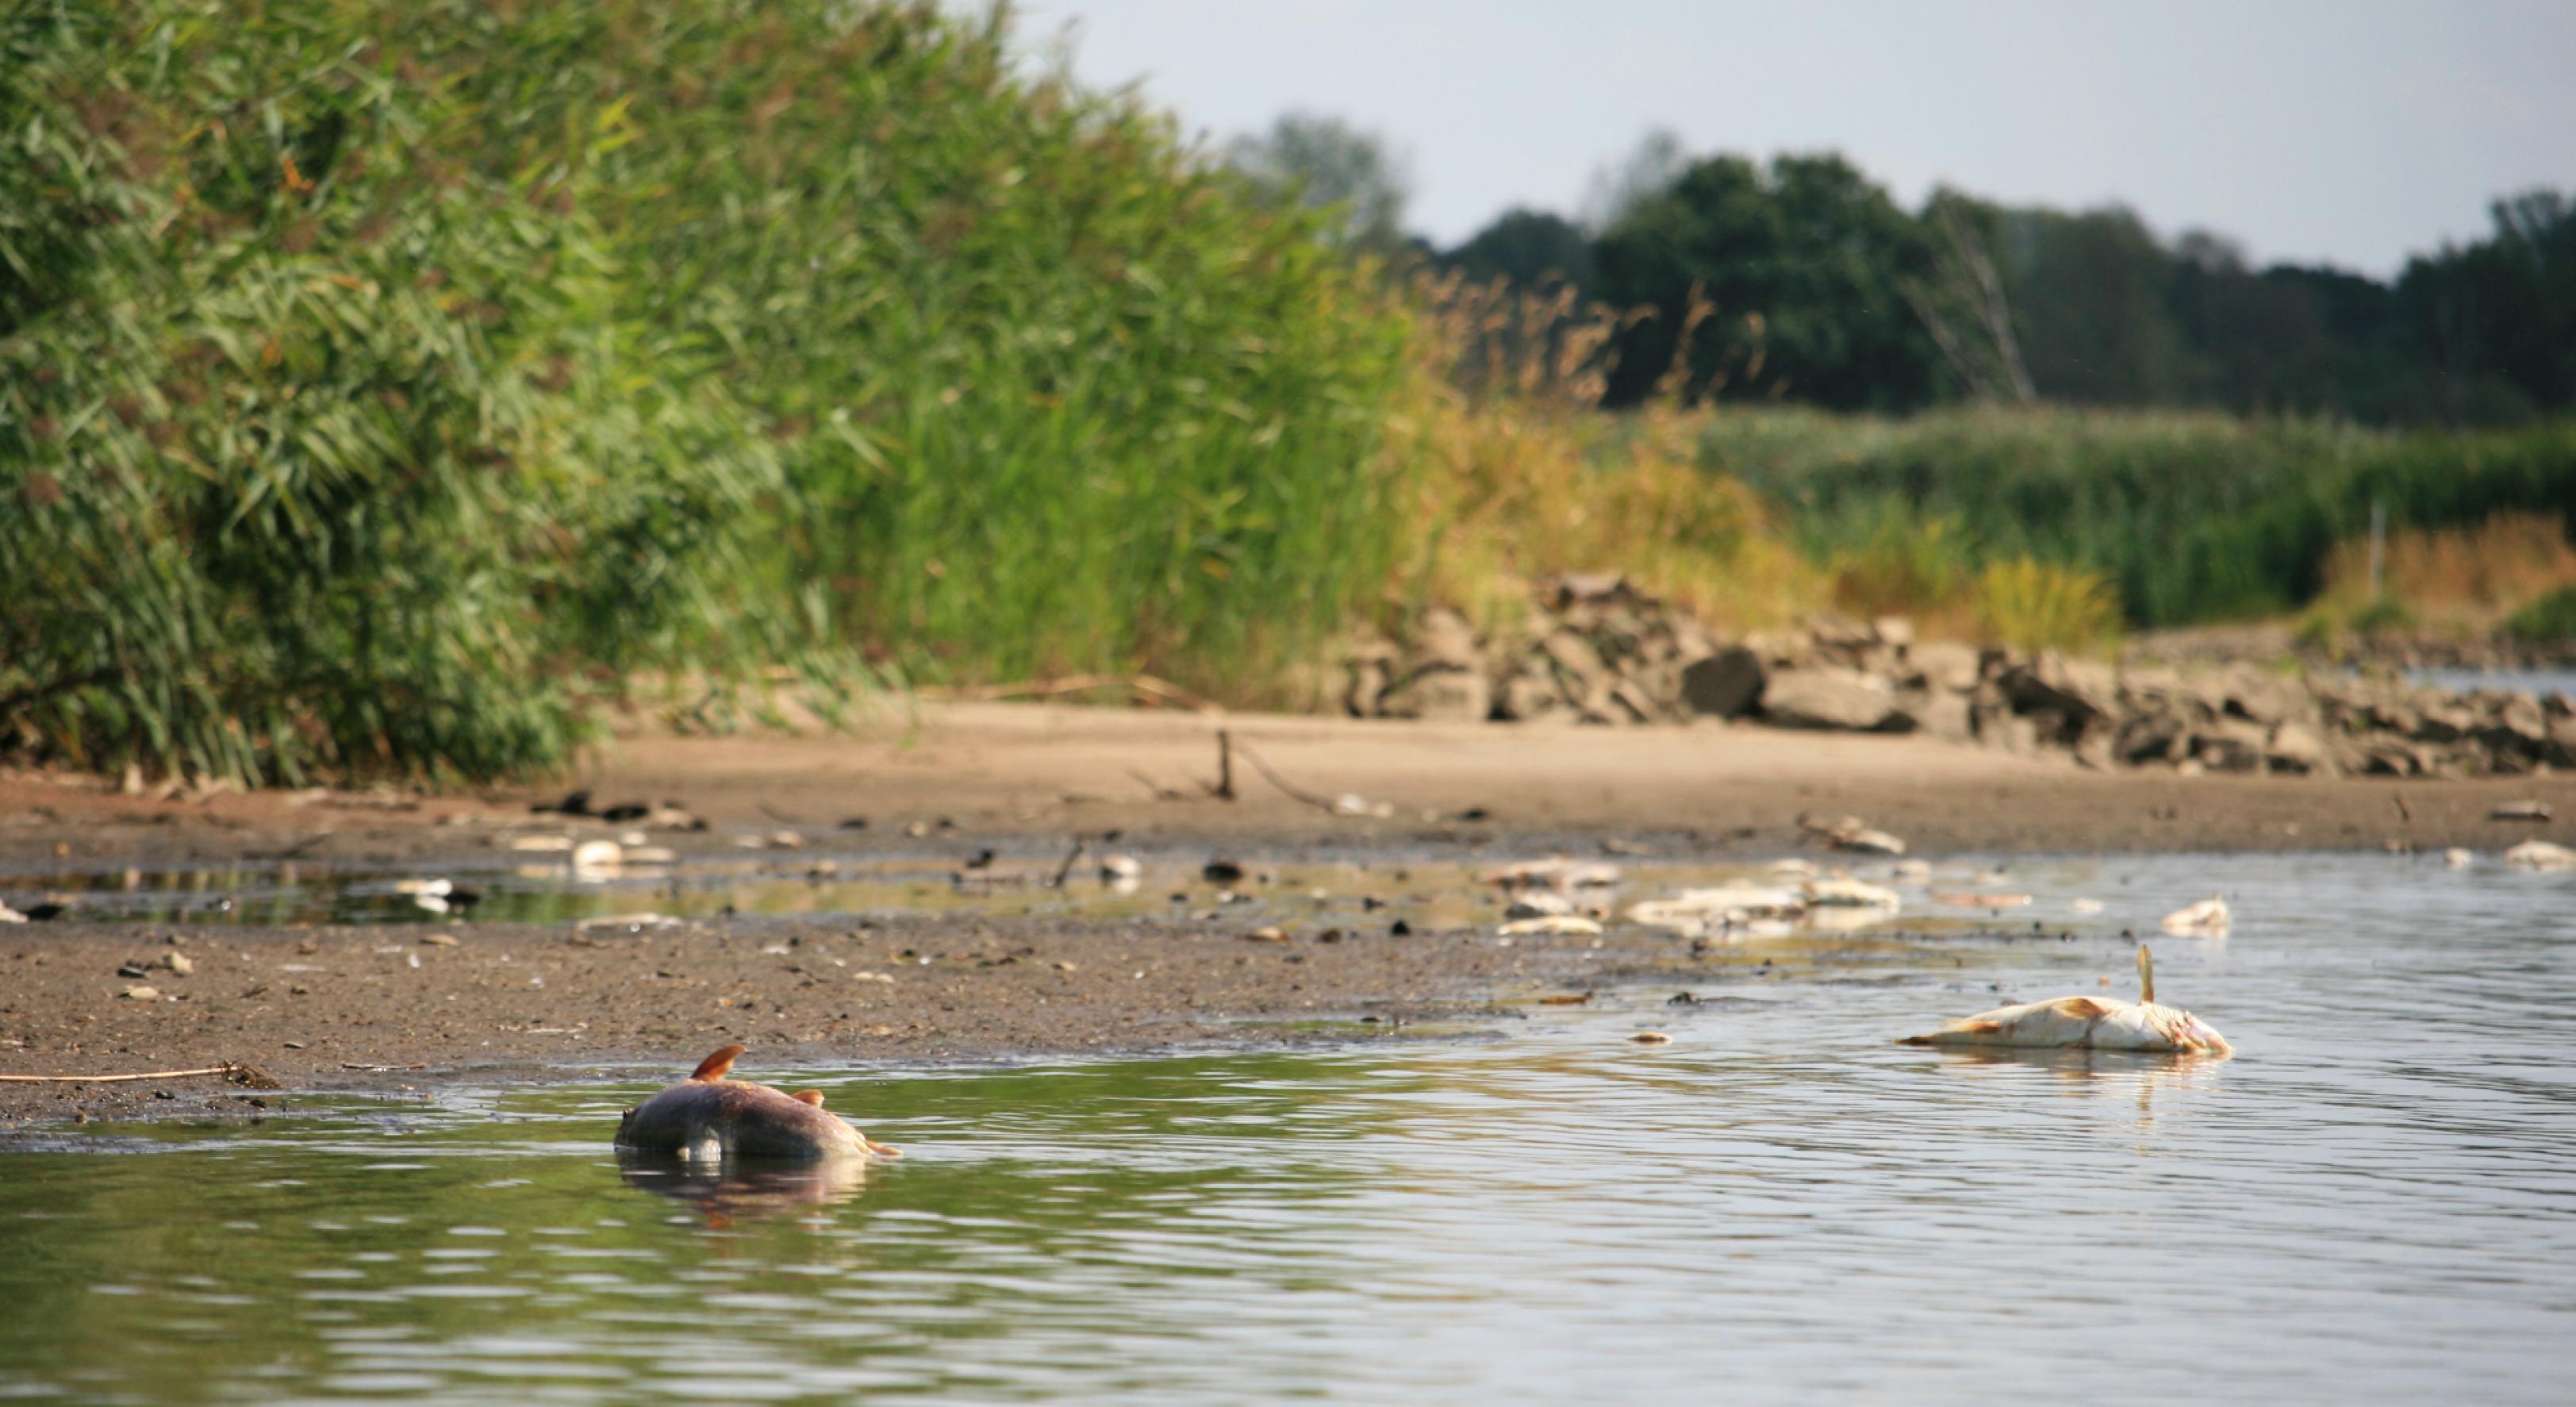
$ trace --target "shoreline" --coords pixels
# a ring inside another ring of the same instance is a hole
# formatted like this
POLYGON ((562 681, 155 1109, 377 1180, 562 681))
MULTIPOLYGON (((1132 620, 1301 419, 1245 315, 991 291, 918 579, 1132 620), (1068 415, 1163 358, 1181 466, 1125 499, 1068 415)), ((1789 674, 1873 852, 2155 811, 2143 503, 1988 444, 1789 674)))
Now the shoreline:
MULTIPOLYGON (((1852 815, 1908 839, 1912 856, 2499 849, 2531 837, 2567 840, 2576 777, 2549 775, 2459 781, 2106 773, 1915 737, 1802 734, 1734 725, 1614 729, 1455 725, 980 704, 933 706, 873 736, 624 737, 572 784, 426 797, 268 793, 160 800, 121 796, 87 779, 0 773, 0 892, 23 900, 68 872, 286 866, 329 873, 506 864, 508 838, 534 831, 606 836, 623 828, 528 810, 585 785, 598 803, 676 800, 708 827, 653 833, 687 863, 727 859, 788 869, 829 857, 938 871, 998 850, 997 873, 1052 873, 1074 837, 1194 867, 1218 852, 1282 870, 1328 864, 1391 900, 1368 919, 1293 924, 1287 942, 1252 941, 1253 919, 1215 909, 1173 906, 1118 916, 929 909, 706 918, 643 932, 549 924, 328 925, 58 920, 0 927, 0 1073, 105 1074, 247 1062, 301 1091, 372 1093, 608 1067, 681 1072, 712 1047, 740 1040, 766 1064, 985 1060, 1362 1039, 1432 1021, 1505 1022, 1530 993, 1655 974, 1687 987, 1743 980, 1781 947, 1692 949, 1669 933, 1614 923, 1603 936, 1495 943, 1490 922, 1426 919, 1428 872, 1544 855, 1654 854, 1656 863, 1753 863, 1792 854, 1838 864, 1799 827, 1800 814, 1852 815), (1268 784, 1253 758, 1308 796, 1354 794, 1386 815, 1333 816, 1268 784), (1234 742, 1236 801, 1209 798, 1220 726, 1234 742), (2489 820, 2495 806, 2532 799, 2561 818, 2540 823, 2489 820), (806 849, 754 852, 741 843, 786 830, 806 849), (1418 932, 1393 937, 1389 920, 1412 913, 1418 932)), ((0 1084, 0 1127, 87 1118, 258 1116, 277 1096, 204 1078, 119 1084, 0 1084)))

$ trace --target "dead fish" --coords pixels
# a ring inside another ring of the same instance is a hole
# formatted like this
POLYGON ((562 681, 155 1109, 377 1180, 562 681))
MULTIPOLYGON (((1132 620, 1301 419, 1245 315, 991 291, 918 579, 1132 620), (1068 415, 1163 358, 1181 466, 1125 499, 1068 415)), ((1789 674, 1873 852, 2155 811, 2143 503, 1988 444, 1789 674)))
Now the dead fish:
POLYGON ((696 1162, 715 1162, 739 1157, 802 1160, 900 1154, 900 1150, 871 1141, 845 1121, 822 1110, 823 1094, 810 1090, 791 1095, 763 1085, 724 1078, 745 1047, 737 1044, 721 1048, 702 1061, 687 1080, 670 1085, 645 1103, 625 1110, 614 1143, 622 1149, 671 1154, 696 1162))
POLYGON ((2222 897, 2215 896, 2166 915, 2159 923, 2164 932, 2180 936, 2223 936, 2229 932, 2232 922, 2232 913, 2222 897))
POLYGON ((2155 1003, 2151 956, 2143 946, 2137 951, 2142 1000, 2134 1003, 2111 998, 2073 996, 1994 1009, 1951 1022, 1933 1032, 1901 1039, 1898 1043, 1911 1045, 2033 1048, 2076 1048, 2227 1056, 2233 1047, 2217 1032, 2189 1012, 2155 1003))
POLYGON ((1975 908, 1998 908, 2027 906, 2033 902, 2033 896, 2027 893, 1936 892, 1928 896, 1935 902, 1951 906, 1975 908))
POLYGON ((1479 875, 1479 883, 1509 888, 1542 888, 1566 889, 1614 886, 1620 882, 1621 870, 1617 866, 1601 862, 1573 861, 1559 857, 1546 860, 1515 863, 1490 869, 1479 875))
POLYGON ((2549 841, 2531 840, 2513 846, 2505 852, 2504 859, 2509 866, 2539 870, 2576 869, 2576 850, 2549 841))
POLYGON ((1830 878, 1810 881, 1802 886, 1802 892, 1809 905, 1817 907, 1847 907, 1895 909, 1901 906, 1901 897, 1896 891, 1838 874, 1830 878))
POLYGON ((1949 1023, 1932 1033, 1902 1038, 1900 1045, 2044 1048, 2071 1047, 2148 1052, 2227 1055, 2233 1051, 2224 1038, 2189 1012, 2148 1002, 2133 1003, 2111 998, 2074 996, 1995 1009, 1949 1023))

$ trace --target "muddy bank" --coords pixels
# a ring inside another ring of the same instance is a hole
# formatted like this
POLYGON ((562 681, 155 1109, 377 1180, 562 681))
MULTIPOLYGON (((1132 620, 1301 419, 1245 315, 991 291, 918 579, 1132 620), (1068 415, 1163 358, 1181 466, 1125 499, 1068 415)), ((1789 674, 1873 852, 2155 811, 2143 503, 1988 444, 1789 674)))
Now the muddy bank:
MULTIPOLYGON (((1700 983, 1781 970, 1782 953, 1694 952, 1687 940, 1647 930, 1497 943, 1489 925, 1391 933, 1400 902, 1363 926, 1315 921, 1263 939, 1254 920, 1105 922, 1047 917, 915 916, 869 920, 717 921, 646 930, 458 924, 435 929, 33 925, 0 932, 0 1066, 20 1074, 116 1073, 246 1062, 294 1090, 360 1089, 395 1093, 461 1077, 519 1079, 577 1063, 680 1073, 708 1049, 739 1041, 764 1064, 953 1060, 1402 1035, 1426 1020, 1508 1020, 1540 991, 1575 990, 1619 971, 1689 969, 1700 983), (164 969, 169 954, 185 955, 186 976, 164 969)), ((203 1077, 102 1084, 0 1084, 0 1121, 258 1113, 287 1103, 279 1092, 203 1077)))

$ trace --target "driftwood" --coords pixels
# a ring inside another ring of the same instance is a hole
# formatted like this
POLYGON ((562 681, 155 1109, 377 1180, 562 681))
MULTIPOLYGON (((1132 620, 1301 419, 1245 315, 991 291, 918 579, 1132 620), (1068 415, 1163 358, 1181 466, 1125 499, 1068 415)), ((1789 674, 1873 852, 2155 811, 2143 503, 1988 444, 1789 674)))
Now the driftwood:
POLYGON ((209 1076, 222 1076, 233 1082, 256 1088, 278 1088, 281 1083, 257 1067, 245 1063, 229 1062, 213 1066, 187 1069, 115 1074, 49 1075, 0 1074, 0 1082, 21 1083, 106 1083, 209 1076))
POLYGON ((1116 675, 1093 674, 985 685, 944 688, 924 688, 917 691, 920 697, 936 700, 968 702, 1074 693, 1106 688, 1124 688, 1151 702, 1176 704, 1206 714, 1223 714, 1222 706, 1160 678, 1146 674, 1116 675))

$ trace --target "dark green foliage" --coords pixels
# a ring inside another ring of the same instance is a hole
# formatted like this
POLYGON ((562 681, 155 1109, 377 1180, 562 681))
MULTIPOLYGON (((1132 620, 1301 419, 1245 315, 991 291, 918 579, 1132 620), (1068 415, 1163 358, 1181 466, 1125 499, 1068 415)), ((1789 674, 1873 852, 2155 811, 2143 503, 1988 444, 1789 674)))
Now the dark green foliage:
POLYGON ((2505 624, 2506 633, 2516 639, 2533 645, 2576 646, 2576 587, 2566 585, 2518 608, 2505 624))
POLYGON ((312 0, 43 0, 0 6, 0 746, 215 774, 293 778, 317 769, 497 774, 558 764, 630 678, 710 685, 849 639, 909 664, 984 673, 1144 664, 1250 696, 1382 572, 1393 548, 1374 445, 1404 331, 1299 213, 1266 211, 1178 146, 1164 122, 1012 73, 999 31, 912 9, 825 1, 438 0, 397 10, 312 0))
POLYGON ((1842 157, 1778 156, 1766 169, 1734 156, 1694 163, 1664 192, 1638 201, 1597 241, 1598 296, 1613 307, 1654 309, 1621 335, 1610 403, 1628 405, 1649 396, 1670 370, 1691 315, 1694 290, 1713 307, 1709 318, 1691 331, 1687 373, 1675 389, 1695 399, 1793 400, 1839 409, 1905 409, 1929 403, 1939 386, 1938 356, 1905 295, 1931 268, 1925 229, 1842 157))
POLYGON ((1532 291, 1561 284, 1573 287, 1579 297, 1585 297, 1596 280, 1591 240, 1582 228, 1555 214, 1516 208, 1501 215, 1462 244, 1440 256, 1436 262, 1443 269, 1456 271, 1473 280, 1501 279, 1513 288, 1532 291))
POLYGON ((2099 572, 2112 582, 2133 625, 2162 626, 2253 615, 2301 605, 2316 593, 2330 548, 2365 530, 2373 499, 2386 503, 2392 530, 2474 524, 2503 511, 2563 513, 2576 501, 2576 424, 2470 434, 2373 432, 2300 421, 2243 421, 2210 416, 1948 412, 1905 421, 1841 420, 1795 413, 1727 415, 1712 421, 1703 443, 1703 466, 1740 476, 1786 509, 1784 518, 1815 557, 1865 556, 1902 522, 1962 535, 1979 560, 2027 557, 2099 572))

